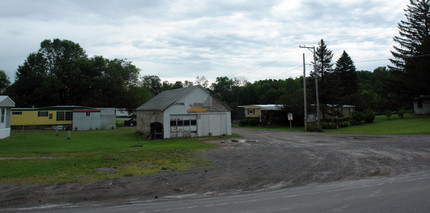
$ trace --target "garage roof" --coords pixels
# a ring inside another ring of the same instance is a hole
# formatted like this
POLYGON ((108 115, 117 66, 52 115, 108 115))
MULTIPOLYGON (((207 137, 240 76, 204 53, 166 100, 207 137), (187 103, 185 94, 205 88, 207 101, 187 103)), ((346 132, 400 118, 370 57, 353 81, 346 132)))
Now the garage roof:
POLYGON ((176 89, 165 91, 164 91, 153 98, 149 100, 149 101, 137 108, 138 111, 142 110, 146 110, 163 111, 178 100, 186 95, 194 89, 199 87, 208 93, 209 93, 207 90, 200 86, 191 86, 189 87, 176 89))

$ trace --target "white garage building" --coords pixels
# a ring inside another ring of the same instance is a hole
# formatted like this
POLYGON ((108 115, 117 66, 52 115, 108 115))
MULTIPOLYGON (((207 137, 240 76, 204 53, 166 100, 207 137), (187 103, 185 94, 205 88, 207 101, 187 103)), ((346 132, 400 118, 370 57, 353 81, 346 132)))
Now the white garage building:
POLYGON ((164 138, 185 137, 208 136, 231 135, 231 109, 221 101, 211 95, 207 90, 200 86, 191 86, 191 87, 176 89, 162 92, 138 108, 136 109, 137 113, 137 125, 138 131, 152 138, 164 138))

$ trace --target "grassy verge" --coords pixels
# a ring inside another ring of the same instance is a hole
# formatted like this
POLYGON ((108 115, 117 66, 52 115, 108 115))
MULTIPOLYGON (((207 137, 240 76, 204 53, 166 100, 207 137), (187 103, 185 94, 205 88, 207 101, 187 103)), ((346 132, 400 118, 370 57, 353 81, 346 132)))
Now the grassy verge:
POLYGON ((392 116, 389 121, 386 116, 381 115, 376 117, 373 123, 362 124, 360 125, 348 127, 347 128, 331 129, 324 130, 325 132, 330 133, 355 133, 378 134, 430 134, 430 115, 423 115, 405 114, 405 118, 401 119, 396 115, 392 116))
POLYGON ((200 138, 188 138, 148 141, 137 134, 133 128, 123 128, 125 129, 90 131, 84 131, 72 132, 71 140, 67 140, 67 132, 60 132, 58 137, 54 131, 13 131, 9 139, 0 140, 0 181, 39 182, 74 182, 98 180, 106 178, 115 178, 119 177, 154 173, 169 170, 185 170, 211 167, 210 161, 199 156, 194 152, 213 147, 215 145, 204 143, 200 138))

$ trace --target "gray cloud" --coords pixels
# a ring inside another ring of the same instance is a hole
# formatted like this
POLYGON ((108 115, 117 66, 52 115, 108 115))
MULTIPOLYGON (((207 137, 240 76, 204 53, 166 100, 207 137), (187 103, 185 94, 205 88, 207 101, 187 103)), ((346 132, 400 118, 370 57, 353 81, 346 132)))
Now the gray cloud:
POLYGON ((301 74, 301 53, 311 53, 298 48, 299 44, 315 45, 323 38, 335 54, 334 63, 345 49, 357 63, 357 68, 370 70, 388 64, 388 60, 375 61, 375 59, 388 59, 393 43, 392 38, 397 32, 397 23, 404 18, 402 9, 408 4, 408 0, 352 0, 348 1, 330 0, 253 1, 209 0, 205 1, 193 0, 170 1, 164 0, 127 0, 85 1, 11 0, 0 2, 0 56, 2 60, 0 68, 5 70, 12 79, 18 65, 22 64, 29 53, 37 51, 42 40, 55 38, 68 39, 78 43, 86 50, 89 56, 100 55, 110 58, 126 58, 130 60, 142 70, 142 75, 158 75, 164 80, 193 80, 197 75, 206 77, 212 81, 217 77, 223 75, 230 77, 244 77, 251 81, 265 78, 289 76, 295 77, 301 74))

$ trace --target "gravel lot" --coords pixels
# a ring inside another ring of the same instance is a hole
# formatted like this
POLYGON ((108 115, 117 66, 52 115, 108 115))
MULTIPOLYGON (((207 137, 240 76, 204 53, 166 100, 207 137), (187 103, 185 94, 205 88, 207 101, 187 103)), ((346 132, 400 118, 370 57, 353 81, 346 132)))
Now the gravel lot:
POLYGON ((267 190, 294 186, 342 180, 358 179, 375 176, 390 176, 426 170, 430 170, 430 135, 373 135, 351 134, 300 133, 266 130, 233 129, 233 132, 242 136, 239 140, 211 141, 207 142, 220 145, 216 148, 197 153, 206 157, 214 163, 213 168, 183 172, 177 171, 168 171, 152 175, 130 177, 86 183, 27 184, 5 183, 0 183, 0 211, 23 210, 22 207, 46 206, 91 205, 109 205, 143 200, 206 196, 239 193, 250 191, 267 190))

